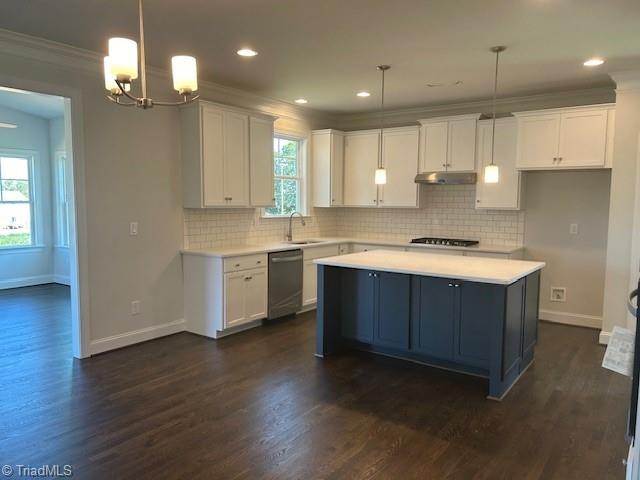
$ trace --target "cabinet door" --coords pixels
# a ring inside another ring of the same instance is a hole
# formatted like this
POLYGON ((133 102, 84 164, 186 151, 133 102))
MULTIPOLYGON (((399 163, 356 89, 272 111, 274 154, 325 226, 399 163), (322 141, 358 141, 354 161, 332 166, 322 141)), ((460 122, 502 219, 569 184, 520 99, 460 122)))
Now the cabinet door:
POLYGON ((379 133, 361 133, 345 136, 344 175, 344 206, 362 206, 373 207, 377 206, 377 187, 374 182, 374 175, 378 163, 379 133))
POLYGON ((497 120, 496 125, 496 135, 494 159, 496 164, 499 168, 499 183, 487 184, 483 181, 485 167, 491 163, 492 121, 480 122, 478 128, 478 142, 477 146, 478 158, 478 182, 476 188, 476 208, 499 209, 520 209, 521 173, 516 168, 515 162, 517 150, 517 121, 513 118, 504 120, 497 120))
POLYGON ((453 360, 454 320, 454 289, 452 280, 438 278, 413 276, 413 298, 411 340, 411 350, 434 357, 446 360, 453 360))
POLYGON ((383 163, 387 171, 387 184, 380 187, 380 194, 379 205, 389 207, 416 207, 418 200, 418 186, 414 181, 418 166, 419 134, 419 129, 414 130, 385 132, 383 142, 383 163))
POLYGON ((246 322, 244 301, 245 293, 245 279, 246 275, 243 271, 225 274, 224 279, 224 328, 229 328, 246 322))
POLYGON ((456 295, 455 306, 454 360, 467 365, 472 365, 483 368, 488 368, 490 359, 491 336, 490 335, 492 323, 495 318, 500 318, 503 306, 501 293, 505 287, 483 283, 455 281, 454 291, 456 295))
POLYGON ((343 205, 344 199, 344 186, 343 182, 344 174, 344 136, 340 134, 331 134, 330 173, 331 184, 330 187, 330 204, 333 206, 338 206, 343 205))
POLYGON ((227 205, 240 206, 244 206, 249 205, 248 193, 249 183, 249 155, 248 116, 243 114, 232 112, 224 112, 224 167, 223 171, 224 185, 224 195, 227 205))
POLYGON ((314 305, 317 301, 317 266, 313 262, 313 260, 308 260, 304 262, 303 271, 303 306, 314 305))
POLYGON ((465 119, 463 120, 453 120, 449 121, 447 159, 447 171, 475 171, 476 139, 477 119, 465 119))
POLYGON ((341 333, 344 338, 358 341, 370 344, 373 343, 375 293, 373 272, 353 269, 344 269, 342 273, 342 287, 341 291, 342 299, 340 303, 341 333))
POLYGON ((267 317, 267 301, 268 297, 267 290, 267 268, 262 268, 244 272, 245 289, 244 292, 245 313, 244 315, 247 321, 259 320, 267 317))
POLYGON ((607 109, 595 109, 593 110, 582 110, 563 113, 561 117, 559 156, 558 167, 604 167, 607 135, 607 109))
POLYGON ((250 128, 249 132, 250 142, 250 198, 251 206, 262 207, 272 206, 274 202, 273 161, 273 121, 251 117, 250 122, 250 128))
POLYGON ((376 281, 376 305, 374 331, 374 344, 384 346, 406 350, 409 346, 410 301, 411 281, 411 275, 383 272, 378 272, 373 274, 376 281))
POLYGON ((445 121, 426 124, 421 127, 421 140, 422 144, 420 164, 420 172, 427 172, 442 171, 446 170, 448 142, 448 127, 449 123, 445 121))
POLYGON ((555 160, 558 156, 559 141, 560 135, 560 114, 540 114, 542 115, 528 116, 518 118, 518 144, 517 165, 518 169, 555 168, 555 160))
POLYGON ((203 198, 204 206, 218 206, 226 204, 224 190, 224 179, 222 173, 224 170, 224 142, 223 111, 205 106, 203 106, 201 111, 202 157, 202 177, 203 198))

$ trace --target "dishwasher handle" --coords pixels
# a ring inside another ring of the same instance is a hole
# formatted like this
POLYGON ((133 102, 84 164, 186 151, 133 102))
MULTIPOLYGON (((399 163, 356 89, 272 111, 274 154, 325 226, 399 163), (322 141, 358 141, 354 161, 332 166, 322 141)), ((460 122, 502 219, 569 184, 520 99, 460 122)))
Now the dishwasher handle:
POLYGON ((271 262, 274 263, 281 263, 299 261, 303 259, 303 258, 302 254, 298 256, 284 257, 275 257, 271 258, 271 262))

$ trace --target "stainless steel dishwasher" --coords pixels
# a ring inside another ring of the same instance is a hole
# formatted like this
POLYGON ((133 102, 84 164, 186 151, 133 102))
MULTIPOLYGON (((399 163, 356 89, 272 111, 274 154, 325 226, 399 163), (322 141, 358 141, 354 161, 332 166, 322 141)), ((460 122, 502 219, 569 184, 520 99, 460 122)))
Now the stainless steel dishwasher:
POLYGON ((269 253, 268 280, 268 319, 273 319, 288 315, 294 314, 302 309, 303 263, 303 255, 300 249, 269 253))

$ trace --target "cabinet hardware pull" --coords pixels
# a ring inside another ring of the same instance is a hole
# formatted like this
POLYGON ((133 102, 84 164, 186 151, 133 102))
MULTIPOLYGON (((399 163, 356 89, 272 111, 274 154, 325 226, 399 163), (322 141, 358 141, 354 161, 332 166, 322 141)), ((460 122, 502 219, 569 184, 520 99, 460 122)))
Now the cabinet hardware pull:
POLYGON ((458 284, 455 284, 453 286, 456 288, 458 288, 462 285, 458 284))
POLYGON ((368 277, 372 277, 374 275, 372 273, 368 273, 368 277))
POLYGON ((245 277, 245 281, 249 281, 253 279, 252 278, 251 276, 247 276, 249 277, 245 277))
POLYGON ((236 262, 235 267, 239 267, 240 265, 241 264, 237 263, 236 262))
POLYGON ((453 283, 448 283, 448 287, 453 287, 454 286, 453 283))
POLYGON ((261 261, 257 261, 256 264, 261 264, 262 262, 261 261))
POLYGON ((558 162, 560 163, 563 159, 563 157, 558 157, 558 162))
POLYGON ((479 203, 482 201, 479 199, 477 199, 476 202, 479 203))
POLYGON ((446 164, 442 164, 443 167, 446 167, 448 165, 446 164))

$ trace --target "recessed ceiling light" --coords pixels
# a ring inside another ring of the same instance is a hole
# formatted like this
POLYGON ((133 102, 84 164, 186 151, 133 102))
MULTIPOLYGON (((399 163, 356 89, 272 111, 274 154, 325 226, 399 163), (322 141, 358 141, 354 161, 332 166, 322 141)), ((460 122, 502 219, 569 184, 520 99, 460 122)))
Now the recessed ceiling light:
POLYGON ((596 58, 591 58, 587 60, 583 63, 584 66, 591 67, 599 66, 605 63, 605 59, 594 57, 596 58))
POLYGON ((365 91, 361 91, 356 94, 359 97, 369 97, 371 94, 369 92, 365 91))
POLYGON ((300 104, 307 104, 308 102, 309 101, 303 98, 299 98, 295 100, 295 103, 300 104))
POLYGON ((16 124, 6 123, 0 122, 0 128, 6 128, 13 129, 17 128, 17 126, 16 124))
POLYGON ((259 54, 258 53, 258 52, 249 48, 243 48, 239 50, 238 49, 237 54, 244 57, 253 57, 259 54))

